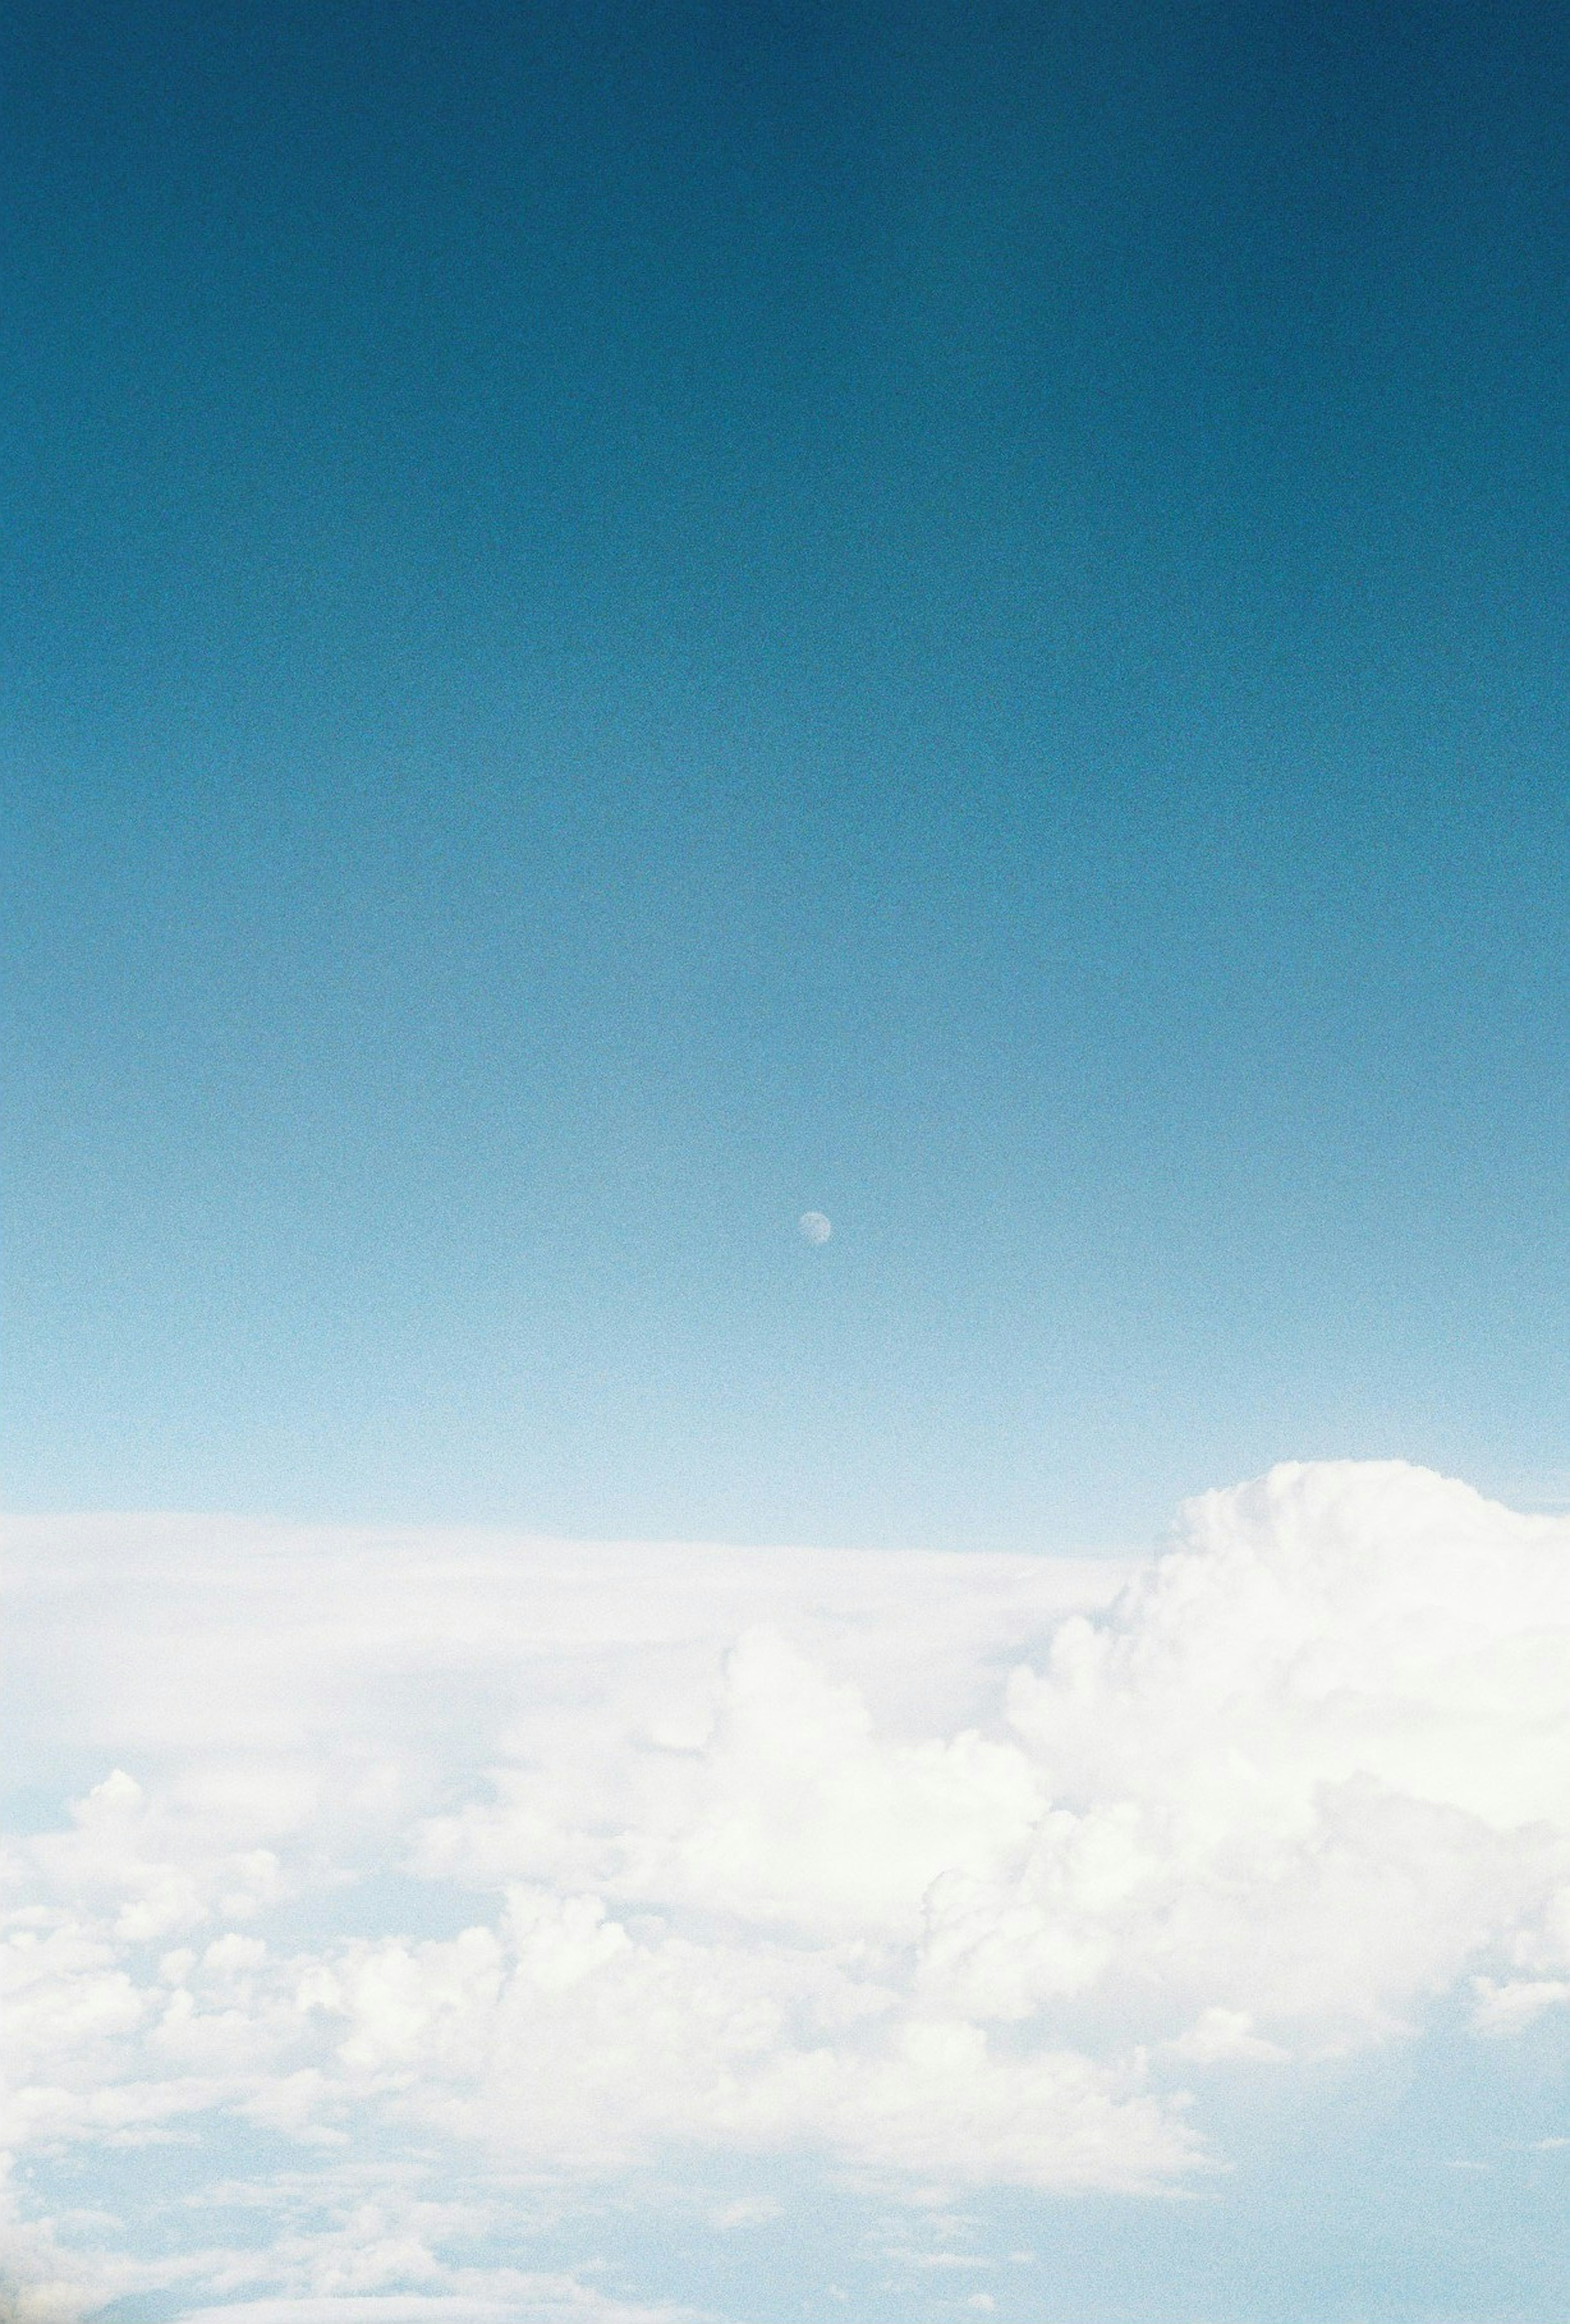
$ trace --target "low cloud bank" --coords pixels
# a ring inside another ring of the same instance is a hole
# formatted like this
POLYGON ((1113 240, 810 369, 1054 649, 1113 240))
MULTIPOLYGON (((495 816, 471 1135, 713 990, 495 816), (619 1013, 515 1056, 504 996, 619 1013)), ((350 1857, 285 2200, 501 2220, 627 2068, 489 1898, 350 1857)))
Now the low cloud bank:
POLYGON ((9 1527, 10 1717, 39 1830, 7 1841, 6 2148, 18 2158, 190 2138, 253 2142, 243 2182, 282 2223, 245 2251, 139 2254, 130 2230, 57 2224, 16 2194, 14 2267, 41 2310, 160 2285, 282 2319, 332 2301, 603 2318, 646 2313, 573 2280, 475 2272, 492 2218, 476 2184, 601 2185, 697 2156, 808 2157, 887 2194, 980 2186, 1145 2192, 1183 2185, 1225 2162, 1205 2141, 1204 2089, 1215 2072, 1272 2074, 1415 2034, 1437 2000, 1461 1996, 1480 2038, 1512 2039, 1570 1997, 1570 1524, 1512 1514, 1456 1483, 1399 1463, 1291 1465, 1187 1508, 1168 1554, 1138 1570, 1076 1561, 510 1542, 497 1536, 331 1532, 188 1519, 32 1520, 9 1527), (282 2152, 310 2161, 320 2216, 293 2218, 282 2152))

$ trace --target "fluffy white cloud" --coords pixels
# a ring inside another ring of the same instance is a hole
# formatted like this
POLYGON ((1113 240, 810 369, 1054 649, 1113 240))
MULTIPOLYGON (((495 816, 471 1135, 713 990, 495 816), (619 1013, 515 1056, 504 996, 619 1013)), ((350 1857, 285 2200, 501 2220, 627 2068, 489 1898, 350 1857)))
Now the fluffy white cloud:
MULTIPOLYGON (((246 2129, 316 2154, 320 2217, 275 2227, 258 2255, 163 2256, 160 2281, 302 2323, 328 2299, 399 2324, 410 2300, 479 2314, 632 2316, 576 2279, 501 2277, 463 2256, 481 2231, 460 2203, 411 2208, 409 2153, 559 2186, 697 2154, 808 2154, 889 2185, 1152 2189, 1206 2168, 1202 2079, 1214 2069, 1262 2072, 1395 2036, 1452 1988, 1469 1994, 1478 2030, 1507 2035, 1570 1997, 1570 1526, 1509 1513, 1457 1484, 1394 1463, 1296 1465, 1189 1506, 1169 1554, 1138 1571, 1086 1562, 541 1544, 491 1536, 341 1534, 188 1520, 35 1521, 12 1528, 13 1701, 35 1793, 70 1787, 77 1803, 46 1829, 8 1842, 6 2144, 14 2155, 246 2129)), ((99 2294, 147 2282, 106 2227, 48 2237, 35 2218, 17 2269, 58 2287, 86 2269, 99 2294)))

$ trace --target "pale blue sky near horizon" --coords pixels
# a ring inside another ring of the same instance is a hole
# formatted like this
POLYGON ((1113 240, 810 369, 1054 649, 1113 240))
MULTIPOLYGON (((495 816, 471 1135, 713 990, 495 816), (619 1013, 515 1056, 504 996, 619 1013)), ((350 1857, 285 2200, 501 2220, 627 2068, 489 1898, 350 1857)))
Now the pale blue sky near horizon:
POLYGON ((1 64, 7 224, 4 466, 7 932, 6 1497, 14 1508, 201 1508, 744 1541, 1123 1547, 1150 1539, 1182 1495, 1292 1457, 1401 1454, 1526 1503, 1564 1499, 1570 1330, 1566 1121, 1565 27, 1522 7, 1061 6, 212 7, 18 6, 1 64))

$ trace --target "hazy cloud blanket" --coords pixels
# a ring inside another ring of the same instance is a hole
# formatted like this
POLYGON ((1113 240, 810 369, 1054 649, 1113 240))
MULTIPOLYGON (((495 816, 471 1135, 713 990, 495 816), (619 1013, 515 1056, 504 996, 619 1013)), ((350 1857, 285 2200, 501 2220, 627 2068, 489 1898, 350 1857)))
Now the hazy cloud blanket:
POLYGON ((556 2221, 612 2185, 708 2190, 723 2227, 727 2170, 747 2166, 734 2219, 768 2218, 771 2174, 803 2158, 887 2202, 987 2186, 1130 2192, 1201 2183, 1228 2158, 1206 2119, 1206 2080, 1220 2069, 1277 2077, 1410 2034, 1438 1998, 1460 1999, 1479 2036, 1512 2036, 1570 1997, 1570 1524, 1510 1514, 1455 1483, 1397 1463, 1291 1466, 1187 1507, 1168 1553, 1147 1566, 1011 1557, 568 1545, 473 1534, 345 1532, 184 1518, 35 1519, 9 1526, 6 2051, 10 2269, 40 2308, 158 2292, 165 2315, 239 2301, 272 2319, 379 2295, 376 2315, 623 2317, 649 2313, 590 2270, 522 2263, 497 2218, 556 2221))

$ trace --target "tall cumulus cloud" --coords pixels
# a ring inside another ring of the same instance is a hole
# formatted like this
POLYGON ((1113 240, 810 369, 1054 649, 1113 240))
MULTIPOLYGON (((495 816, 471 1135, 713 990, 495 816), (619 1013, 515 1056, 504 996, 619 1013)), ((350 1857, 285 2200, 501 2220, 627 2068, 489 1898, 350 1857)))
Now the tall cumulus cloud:
POLYGON ((1218 2067, 1273 2076, 1412 2034, 1438 1999, 1460 1995, 1479 2038, 1511 2038, 1570 1997, 1570 1524, 1510 1513, 1457 1483, 1398 1463, 1292 1465, 1187 1506, 1166 1554, 1138 1568, 1072 1561, 508 1542, 499 1536, 328 1533, 201 1520, 34 1520, 10 1527, 11 1717, 34 1801, 60 1800, 7 1845, 5 2147, 15 2163, 12 2265, 40 2312, 158 2285, 303 2317, 341 2299, 494 2302, 514 2315, 633 2316, 576 2279, 489 2275, 462 2256, 485 2206, 409 2196, 403 2152, 450 2153, 455 2189, 484 2169, 559 2189, 709 2154, 812 2158, 889 2194, 990 2185, 1137 2193, 1187 2185, 1226 2162, 1205 2133, 1206 2080, 1218 2067), (29 2157, 140 2145, 171 2135, 299 2153, 343 2199, 307 2222, 290 2214, 288 2168, 257 2163, 254 2200, 278 2218, 245 2252, 136 2255, 131 2236, 57 2218, 21 2191, 29 2157))

